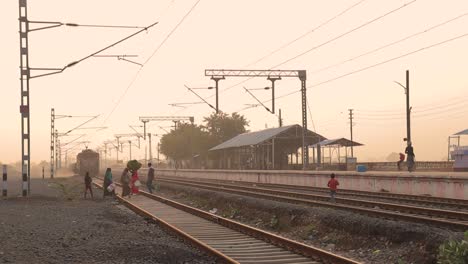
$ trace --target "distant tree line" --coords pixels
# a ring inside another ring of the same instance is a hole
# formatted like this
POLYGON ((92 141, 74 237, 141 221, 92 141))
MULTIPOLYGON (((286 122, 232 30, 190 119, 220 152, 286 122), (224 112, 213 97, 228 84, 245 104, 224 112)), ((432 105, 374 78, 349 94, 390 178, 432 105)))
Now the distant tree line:
POLYGON ((246 133, 249 122, 244 116, 237 113, 232 113, 231 115, 221 112, 217 114, 216 113, 204 118, 202 125, 198 125, 186 123, 179 124, 176 129, 171 130, 170 133, 164 135, 161 139, 161 153, 176 162, 183 160, 190 160, 196 157, 208 157, 210 154, 209 149, 242 133, 246 133))

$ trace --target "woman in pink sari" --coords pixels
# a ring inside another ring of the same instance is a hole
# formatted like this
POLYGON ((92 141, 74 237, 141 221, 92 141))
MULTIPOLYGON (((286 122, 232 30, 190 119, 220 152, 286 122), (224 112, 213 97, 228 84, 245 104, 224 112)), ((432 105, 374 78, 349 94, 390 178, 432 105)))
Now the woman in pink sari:
POLYGON ((138 176, 137 171, 134 171, 131 178, 131 184, 132 194, 138 194, 139 192, 139 187, 141 183, 140 182, 138 176))

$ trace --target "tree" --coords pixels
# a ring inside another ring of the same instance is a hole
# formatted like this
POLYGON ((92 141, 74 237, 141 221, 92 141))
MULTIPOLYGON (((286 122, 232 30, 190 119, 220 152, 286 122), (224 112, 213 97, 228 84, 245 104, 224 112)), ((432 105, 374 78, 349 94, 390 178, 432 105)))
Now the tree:
POLYGON ((388 162, 392 162, 400 160, 399 159, 399 153, 393 152, 389 154, 386 159, 388 162))
POLYGON ((237 113, 232 113, 231 115, 221 112, 212 114, 208 117, 204 117, 205 126, 210 134, 212 136, 213 136, 217 144, 219 144, 236 136, 247 131, 246 128, 249 124, 249 122, 244 116, 237 113))
POLYGON ((201 126, 189 124, 180 124, 176 129, 165 135, 161 138, 161 146, 160 144, 161 151, 164 155, 176 161, 191 159, 195 155, 206 155, 207 151, 216 144, 208 132, 201 126))

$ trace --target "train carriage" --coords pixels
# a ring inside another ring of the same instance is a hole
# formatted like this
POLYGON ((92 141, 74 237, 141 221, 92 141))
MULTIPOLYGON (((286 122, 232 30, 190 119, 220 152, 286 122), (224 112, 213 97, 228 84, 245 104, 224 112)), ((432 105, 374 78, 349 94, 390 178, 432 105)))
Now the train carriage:
POLYGON ((76 166, 79 175, 84 176, 85 176, 87 171, 90 175, 92 177, 99 175, 99 153, 89 149, 86 149, 77 155, 77 159, 76 166))

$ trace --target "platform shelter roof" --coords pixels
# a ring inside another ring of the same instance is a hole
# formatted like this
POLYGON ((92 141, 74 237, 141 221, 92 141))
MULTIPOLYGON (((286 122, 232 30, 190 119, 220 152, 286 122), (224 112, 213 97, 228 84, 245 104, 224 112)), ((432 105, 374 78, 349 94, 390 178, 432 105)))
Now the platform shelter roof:
POLYGON ((333 146, 335 145, 343 147, 360 146, 364 145, 363 144, 344 138, 339 138, 337 139, 327 139, 313 145, 311 146, 313 147, 317 147, 320 143, 320 146, 324 147, 325 146, 333 146))
POLYGON ((453 135, 468 135, 468 129, 466 129, 464 130, 459 132, 453 135))
MULTIPOLYGON (((214 147, 210 149, 210 151, 226 149, 233 148, 237 148, 247 146, 258 145, 263 143, 273 138, 278 138, 285 139, 289 138, 293 139, 302 138, 302 126, 295 124, 297 125, 292 125, 275 128, 272 128, 253 132, 249 132, 241 134, 214 147)), ((307 138, 306 137, 307 144, 315 143, 326 138, 309 130, 307 138)))

